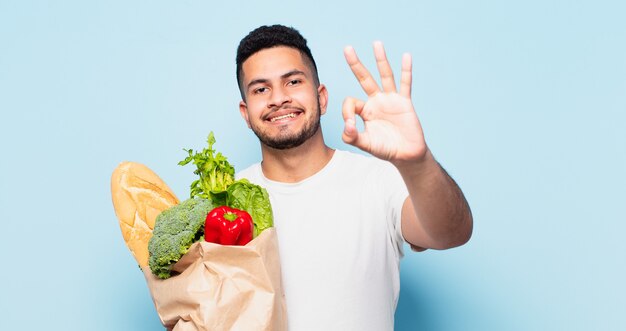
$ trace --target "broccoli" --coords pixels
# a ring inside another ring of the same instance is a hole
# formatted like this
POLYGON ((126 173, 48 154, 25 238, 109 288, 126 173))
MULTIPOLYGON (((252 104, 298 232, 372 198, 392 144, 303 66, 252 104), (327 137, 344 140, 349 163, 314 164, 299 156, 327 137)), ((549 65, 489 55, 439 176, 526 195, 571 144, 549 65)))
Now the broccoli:
POLYGON ((213 204, 210 200, 199 198, 191 198, 164 211, 157 216, 153 233, 148 245, 149 255, 149 265, 152 273, 162 279, 168 279, 171 275, 171 266, 177 262, 189 249, 192 244, 202 238, 204 229, 203 226, 208 212, 213 209, 213 204))

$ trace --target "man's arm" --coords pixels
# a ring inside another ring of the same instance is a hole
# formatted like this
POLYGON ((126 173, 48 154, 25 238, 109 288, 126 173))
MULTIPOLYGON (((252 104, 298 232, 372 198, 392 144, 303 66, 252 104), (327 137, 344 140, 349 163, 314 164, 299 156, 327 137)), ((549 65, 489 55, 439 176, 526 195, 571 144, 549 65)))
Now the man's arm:
POLYGON ((382 89, 378 85, 368 70, 364 67, 351 47, 346 47, 344 52, 346 59, 368 98, 366 102, 353 98, 346 98, 343 105, 343 115, 345 123, 343 140, 379 158, 390 161, 399 171, 407 187, 409 194, 402 211, 402 230, 404 238, 409 242, 414 250, 422 250, 427 248, 444 249, 461 245, 468 241, 471 235, 473 224, 471 212, 462 192, 458 186, 434 158, 426 144, 420 122, 415 112, 411 99, 412 67, 410 54, 403 54, 400 87, 397 92, 393 73, 387 59, 382 43, 376 42, 373 46, 378 69, 380 73, 382 89), (361 116, 364 123, 364 132, 357 132, 355 115, 361 116))
POLYGON ((439 164, 432 158, 424 164, 407 169, 399 169, 409 191, 409 196, 404 203, 402 211, 402 230, 405 240, 409 242, 414 250, 420 251, 422 248, 445 249, 462 245, 468 241, 472 233, 473 221, 469 206, 461 190, 456 183, 439 164))

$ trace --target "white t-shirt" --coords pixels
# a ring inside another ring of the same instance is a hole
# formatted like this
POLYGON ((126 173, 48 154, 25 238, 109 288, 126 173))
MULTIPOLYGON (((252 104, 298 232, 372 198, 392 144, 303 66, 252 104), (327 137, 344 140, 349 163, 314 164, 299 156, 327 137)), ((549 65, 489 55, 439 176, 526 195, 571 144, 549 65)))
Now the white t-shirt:
POLYGON ((360 330, 393 330, 394 316, 399 293, 399 263, 403 253, 403 240, 400 224, 402 204, 408 195, 405 185, 396 168, 388 162, 354 153, 337 150, 328 164, 316 174, 298 183, 284 183, 268 180, 263 174, 259 162, 236 174, 238 178, 245 178, 267 189, 272 206, 280 254, 283 285, 286 299, 289 331, 313 330, 360 330))

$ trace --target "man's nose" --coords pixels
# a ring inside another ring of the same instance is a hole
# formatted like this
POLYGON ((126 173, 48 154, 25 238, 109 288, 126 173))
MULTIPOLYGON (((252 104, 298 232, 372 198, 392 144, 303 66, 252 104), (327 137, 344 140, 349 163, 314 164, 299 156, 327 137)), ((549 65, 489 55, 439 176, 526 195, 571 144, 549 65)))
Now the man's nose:
POLYGON ((268 105, 269 108, 278 107, 291 102, 291 98, 288 92, 283 87, 273 88, 272 90, 270 98, 268 105))

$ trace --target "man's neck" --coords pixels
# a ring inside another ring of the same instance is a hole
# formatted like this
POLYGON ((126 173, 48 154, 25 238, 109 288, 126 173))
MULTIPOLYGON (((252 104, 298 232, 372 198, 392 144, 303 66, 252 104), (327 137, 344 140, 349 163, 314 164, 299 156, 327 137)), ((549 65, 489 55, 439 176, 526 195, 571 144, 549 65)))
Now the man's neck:
POLYGON ((333 156, 334 150, 326 146, 320 129, 316 134, 301 145, 294 148, 283 150, 272 149, 266 146, 262 145, 262 170, 266 178, 275 181, 289 183, 293 183, 301 181, 313 175, 318 172, 326 166, 333 156))

